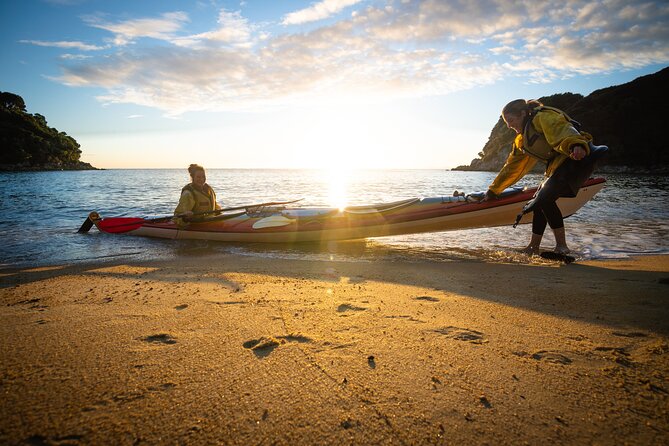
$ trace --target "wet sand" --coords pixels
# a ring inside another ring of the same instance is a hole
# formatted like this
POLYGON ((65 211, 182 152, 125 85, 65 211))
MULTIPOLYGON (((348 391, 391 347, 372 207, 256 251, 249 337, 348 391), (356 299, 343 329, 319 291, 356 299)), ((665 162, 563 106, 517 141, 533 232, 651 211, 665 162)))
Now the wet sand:
POLYGON ((431 262, 334 262, 268 259, 221 254, 175 261, 73 265, 28 269, 0 268, 0 444, 63 445, 92 444, 370 445, 459 444, 667 444, 669 440, 669 256, 640 257, 621 261, 592 261, 567 265, 486 263, 477 261, 431 262))

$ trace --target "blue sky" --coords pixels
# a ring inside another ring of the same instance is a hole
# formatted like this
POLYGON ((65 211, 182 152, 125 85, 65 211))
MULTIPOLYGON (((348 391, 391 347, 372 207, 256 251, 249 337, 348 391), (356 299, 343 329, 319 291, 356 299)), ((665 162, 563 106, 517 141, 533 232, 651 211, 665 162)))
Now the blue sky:
POLYGON ((517 98, 532 98, 569 91, 586 95, 599 88, 620 84, 664 68, 669 62, 669 3, 665 1, 575 0, 516 1, 492 0, 414 1, 403 0, 241 1, 182 1, 10 0, 0 3, 1 55, 0 90, 22 95, 30 112, 44 114, 50 125, 73 136, 82 146, 82 160, 102 168, 184 167, 194 161, 208 167, 289 168, 449 168, 469 162, 482 149, 504 103, 517 98))

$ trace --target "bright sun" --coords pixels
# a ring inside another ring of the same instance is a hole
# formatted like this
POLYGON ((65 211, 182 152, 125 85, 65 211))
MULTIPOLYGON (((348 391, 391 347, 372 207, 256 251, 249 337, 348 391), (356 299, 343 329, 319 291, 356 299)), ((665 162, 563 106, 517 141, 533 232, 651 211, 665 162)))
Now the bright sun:
POLYGON ((342 210, 349 204, 348 189, 353 173, 352 169, 344 168, 333 168, 327 170, 328 202, 329 206, 336 207, 342 210))

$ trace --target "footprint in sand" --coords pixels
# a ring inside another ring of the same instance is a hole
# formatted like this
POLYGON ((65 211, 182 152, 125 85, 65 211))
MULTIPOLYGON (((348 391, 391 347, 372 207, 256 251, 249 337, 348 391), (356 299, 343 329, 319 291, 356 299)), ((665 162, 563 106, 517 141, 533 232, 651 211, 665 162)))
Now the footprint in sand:
POLYGON ((633 365, 633 362, 630 358, 630 354, 625 347, 620 347, 598 346, 593 349, 597 352, 603 352, 609 355, 607 359, 612 360, 617 363, 624 366, 629 367, 633 365))
POLYGON ((138 338, 141 340, 148 343, 174 344, 177 342, 175 338, 168 334, 155 334, 157 335, 152 335, 142 338, 138 338))
POLYGON ((32 299, 28 299, 11 304, 12 305, 25 305, 29 306, 28 308, 40 311, 43 311, 49 308, 48 306, 41 303, 41 298, 34 298, 32 299))
POLYGON ((539 351, 531 355, 531 358, 540 361, 557 364, 567 365, 572 363, 571 359, 561 353, 548 351, 539 351))
POLYGON ((291 335, 283 336, 278 336, 278 338, 286 341, 289 342, 307 343, 312 342, 312 339, 306 336, 305 336, 298 334, 289 334, 291 335))
POLYGON ((62 444, 73 445, 80 444, 85 438, 81 435, 71 435, 61 436, 47 437, 40 435, 33 435, 28 437, 23 440, 23 444, 39 446, 43 445, 62 444))
POLYGON ((645 333, 641 332, 637 332, 631 331, 633 332, 626 332, 614 331, 613 330, 612 335, 622 337, 633 338, 647 337, 649 336, 645 333))
POLYGON ((243 343, 243 347, 252 350, 255 355, 260 358, 263 358, 269 355, 273 350, 279 346, 282 342, 272 337, 263 337, 261 338, 247 341, 243 343))
POLYGON ((22 305, 37 304, 40 302, 40 298, 35 298, 31 299, 28 299, 16 302, 16 303, 10 305, 22 305))
POLYGON ((409 315, 390 315, 388 316, 384 316, 384 318, 391 319, 402 319, 414 322, 418 322, 423 323, 425 322, 421 320, 409 315))
POLYGON ((312 342, 312 339, 306 336, 299 334, 289 334, 289 335, 273 337, 262 337, 258 339, 253 339, 243 343, 243 347, 252 350, 255 355, 262 358, 268 356, 275 348, 288 342, 307 343, 312 342))
POLYGON ((207 301, 207 303, 213 304, 221 306, 228 305, 243 305, 247 303, 243 301, 213 301, 209 300, 211 301, 207 301))
POLYGON ((175 383, 167 382, 156 386, 151 386, 147 388, 149 391, 154 392, 168 391, 173 389, 177 386, 175 383))
POLYGON ((418 300, 432 302, 439 302, 439 299, 435 297, 429 296, 417 296, 419 297, 414 297, 415 300, 418 300))
POLYGON ((353 305, 347 304, 342 304, 338 306, 337 311, 337 312, 358 311, 364 311, 367 309, 363 307, 358 307, 353 305))
POLYGON ((476 344, 481 344, 487 342, 483 333, 473 330, 451 326, 435 329, 434 331, 444 335, 452 339, 469 342, 476 344))

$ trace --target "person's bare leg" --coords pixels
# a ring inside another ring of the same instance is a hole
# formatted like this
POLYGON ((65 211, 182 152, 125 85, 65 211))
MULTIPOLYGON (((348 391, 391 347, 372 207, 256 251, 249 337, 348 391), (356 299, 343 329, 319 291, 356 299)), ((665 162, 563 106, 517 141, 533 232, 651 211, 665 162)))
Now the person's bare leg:
POLYGON ((530 242, 528 246, 521 251, 524 253, 530 255, 535 255, 539 253, 540 249, 540 245, 542 240, 543 234, 538 234, 532 233, 530 242))
POLYGON ((564 227, 553 230, 555 238, 556 243, 555 252, 561 254, 569 254, 570 250, 566 242, 566 235, 565 228, 564 227))

